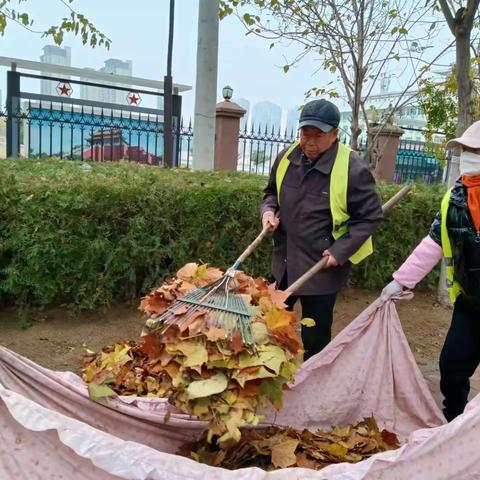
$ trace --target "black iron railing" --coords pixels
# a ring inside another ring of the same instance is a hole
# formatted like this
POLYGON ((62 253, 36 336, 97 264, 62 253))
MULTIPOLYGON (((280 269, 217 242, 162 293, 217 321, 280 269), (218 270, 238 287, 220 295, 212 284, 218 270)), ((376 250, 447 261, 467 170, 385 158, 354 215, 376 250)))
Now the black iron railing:
MULTIPOLYGON (((8 156, 38 158, 46 156, 75 160, 108 161, 126 160, 153 165, 163 165, 164 139, 163 111, 158 109, 139 107, 140 95, 153 95, 155 99, 163 94, 155 91, 137 90, 114 85, 26 74, 10 71, 8 75, 8 92, 6 109, 0 112, 6 124, 6 148, 8 156), (70 83, 102 89, 108 92, 118 92, 121 97, 126 96, 127 105, 102 101, 96 101, 69 97, 70 83), (22 77, 59 81, 60 88, 59 96, 32 93, 21 90, 20 81, 22 77), (62 87, 68 94, 62 95, 62 87)), ((174 165, 179 165, 183 162, 179 151, 185 136, 190 144, 192 128, 184 128, 180 121, 181 101, 180 96, 174 95, 173 135, 174 165)), ((187 155, 187 165, 190 161, 190 155, 187 155)))
MULTIPOLYGON (((443 182, 444 177, 444 166, 436 150, 444 150, 439 146, 437 147, 429 143, 410 140, 401 140, 397 153, 393 182, 399 184, 403 183, 422 182, 430 184, 443 182)), ((450 159, 447 155, 443 162, 448 164, 450 159)))
POLYGON ((296 131, 286 132, 282 134, 279 127, 266 127, 252 125, 251 129, 245 128, 239 133, 239 145, 237 170, 257 174, 268 175, 275 159, 280 152, 296 140, 296 131))
POLYGON ((193 128, 191 118, 187 126, 184 122, 182 118, 177 128, 174 132, 174 136, 176 137, 178 148, 178 165, 184 168, 188 168, 192 167, 193 141, 193 128))

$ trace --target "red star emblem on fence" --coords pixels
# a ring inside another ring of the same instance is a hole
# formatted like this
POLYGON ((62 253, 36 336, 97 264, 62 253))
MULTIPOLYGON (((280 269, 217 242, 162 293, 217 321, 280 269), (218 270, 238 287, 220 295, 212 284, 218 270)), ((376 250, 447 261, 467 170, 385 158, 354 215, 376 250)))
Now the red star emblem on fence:
POLYGON ((130 92, 127 96, 127 101, 129 105, 139 105, 141 102, 141 98, 139 93, 135 92, 130 92))
POLYGON ((62 82, 58 84, 56 88, 57 92, 60 96, 71 96, 73 90, 71 86, 68 82, 62 82))

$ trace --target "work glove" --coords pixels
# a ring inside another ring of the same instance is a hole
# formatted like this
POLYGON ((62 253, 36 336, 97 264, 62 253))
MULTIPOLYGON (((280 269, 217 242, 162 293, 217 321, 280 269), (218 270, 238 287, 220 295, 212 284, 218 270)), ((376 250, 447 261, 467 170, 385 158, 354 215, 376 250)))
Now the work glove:
POLYGON ((402 292, 404 287, 399 283, 395 280, 393 280, 382 290, 381 297, 380 295, 381 300, 385 302, 389 300, 394 296, 402 292))

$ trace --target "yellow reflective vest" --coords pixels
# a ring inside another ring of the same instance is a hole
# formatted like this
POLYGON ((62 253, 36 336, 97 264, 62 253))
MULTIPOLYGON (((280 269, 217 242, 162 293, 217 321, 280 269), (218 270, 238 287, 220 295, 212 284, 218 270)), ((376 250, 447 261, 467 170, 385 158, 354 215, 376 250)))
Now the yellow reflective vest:
POLYGON ((441 204, 441 242, 446 269, 446 277, 447 287, 449 291, 451 302, 454 303, 459 295, 462 291, 462 286, 454 279, 454 262, 451 242, 448 234, 447 223, 448 210, 449 208, 451 194, 451 190, 450 188, 444 197, 441 204))
MULTIPOLYGON (((333 228, 332 235, 335 241, 348 232, 348 222, 350 217, 347 210, 348 175, 349 167, 349 160, 351 149, 343 144, 339 143, 337 155, 335 159, 330 178, 330 206, 333 222, 333 228)), ((290 164, 289 156, 296 147, 300 145, 298 141, 291 145, 279 162, 276 173, 276 183, 278 204, 280 205, 280 193, 283 180, 290 164)), ((359 249, 359 250, 348 259, 354 264, 358 264, 373 252, 373 244, 372 239, 370 236, 359 249)))

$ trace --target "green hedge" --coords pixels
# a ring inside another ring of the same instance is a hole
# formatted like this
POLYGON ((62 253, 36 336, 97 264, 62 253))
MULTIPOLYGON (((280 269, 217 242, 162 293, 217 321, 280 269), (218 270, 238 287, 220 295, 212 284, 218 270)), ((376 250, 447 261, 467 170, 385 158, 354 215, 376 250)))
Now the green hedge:
MULTIPOLYGON (((161 282, 164 277, 189 261, 201 260, 224 268, 228 266, 259 230, 258 210, 265 178, 237 173, 197 173, 129 164, 93 164, 92 172, 84 172, 78 162, 51 160, 0 160, 0 302, 26 306, 64 304, 90 309, 119 300, 133 300, 161 282)), ((416 186, 413 195, 403 202, 375 236, 376 252, 373 257, 353 271, 351 279, 354 284, 368 288, 380 287, 388 280, 392 271, 426 233, 440 202, 442 191, 437 187, 416 186)), ((270 242, 266 242, 245 267, 250 274, 268 275, 270 262, 270 242)), ((398 188, 389 186, 379 188, 383 198, 389 198, 398 188)))

